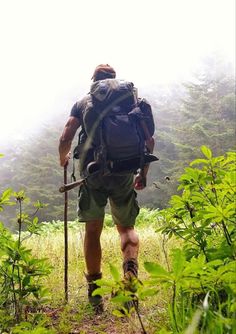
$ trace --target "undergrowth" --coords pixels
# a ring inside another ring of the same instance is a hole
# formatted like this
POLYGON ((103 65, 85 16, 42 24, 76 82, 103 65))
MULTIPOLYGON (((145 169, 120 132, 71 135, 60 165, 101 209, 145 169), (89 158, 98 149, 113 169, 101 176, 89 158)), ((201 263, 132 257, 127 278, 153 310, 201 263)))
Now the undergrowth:
POLYGON ((169 209, 158 211, 143 208, 137 220, 137 230, 140 236, 139 279, 133 282, 132 294, 126 291, 121 274, 122 257, 118 235, 114 230, 111 216, 107 214, 101 240, 103 252, 103 279, 97 282, 100 287, 98 292, 103 295, 105 303, 105 313, 97 319, 87 302, 84 273, 85 269, 83 250, 84 232, 84 225, 78 222, 69 222, 69 304, 65 304, 63 286, 64 260, 64 251, 63 222, 55 221, 40 224, 35 214, 44 206, 39 202, 34 204, 34 210, 30 213, 24 212, 24 202, 28 200, 23 192, 15 193, 9 189, 0 196, 0 210, 9 205, 18 204, 18 213, 16 219, 18 234, 12 235, 2 224, 0 230, 0 323, 1 333, 123 333, 196 334, 200 333, 215 334, 234 334, 235 325, 236 300, 235 201, 235 153, 229 152, 223 156, 213 157, 211 150, 203 145, 202 149, 203 157, 192 162, 180 179, 179 190, 181 194, 172 197, 169 209), (123 304, 127 301, 139 300, 139 309, 131 308, 130 312, 119 312, 123 304))

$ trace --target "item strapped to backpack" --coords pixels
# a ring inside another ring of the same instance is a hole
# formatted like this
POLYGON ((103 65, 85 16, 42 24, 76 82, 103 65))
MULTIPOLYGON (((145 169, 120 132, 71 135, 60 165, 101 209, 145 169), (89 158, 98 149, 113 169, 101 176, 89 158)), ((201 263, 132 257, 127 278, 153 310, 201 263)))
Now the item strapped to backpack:
POLYGON ((145 164, 159 159, 152 155, 149 149, 145 146, 145 141, 149 140, 154 132, 154 124, 150 105, 146 101, 137 98, 135 89, 133 83, 127 81, 115 79, 104 79, 92 83, 86 105, 82 113, 83 119, 82 129, 79 135, 79 144, 74 152, 74 156, 79 157, 87 168, 83 170, 83 175, 87 176, 89 174, 100 171, 104 174, 110 173, 129 172, 134 172, 139 168, 143 168, 145 164))

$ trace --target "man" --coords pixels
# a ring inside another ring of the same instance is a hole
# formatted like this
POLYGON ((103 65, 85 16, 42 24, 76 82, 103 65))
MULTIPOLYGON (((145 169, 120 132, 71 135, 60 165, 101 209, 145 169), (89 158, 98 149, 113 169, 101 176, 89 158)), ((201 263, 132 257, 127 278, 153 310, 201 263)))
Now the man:
MULTIPOLYGON (((136 194, 135 190, 141 190, 146 186, 144 181, 149 167, 145 166, 143 175, 138 174, 134 177, 132 172, 122 175, 117 174, 103 175, 98 174, 89 176, 81 187, 79 193, 78 214, 79 220, 86 223, 85 228, 84 251, 87 272, 86 277, 88 284, 88 297, 90 302, 98 313, 102 308, 102 300, 101 296, 92 296, 92 293, 97 287, 94 281, 102 277, 101 270, 101 265, 102 253, 100 241, 104 218, 104 210, 109 198, 112 217, 120 236, 121 248, 123 255, 123 263, 124 277, 127 279, 138 276, 138 263, 139 239, 134 227, 136 218, 139 212, 139 208, 136 199, 136 194)), ((81 127, 83 133, 83 113, 88 102, 88 95, 74 105, 69 118, 61 135, 59 144, 60 164, 63 167, 67 165, 70 157, 71 144, 78 128, 81 127)), ((96 66, 92 79, 95 82, 99 80, 107 79, 116 77, 116 71, 108 64, 96 66)), ((87 162, 85 157, 80 167, 81 173, 86 168, 87 162)))

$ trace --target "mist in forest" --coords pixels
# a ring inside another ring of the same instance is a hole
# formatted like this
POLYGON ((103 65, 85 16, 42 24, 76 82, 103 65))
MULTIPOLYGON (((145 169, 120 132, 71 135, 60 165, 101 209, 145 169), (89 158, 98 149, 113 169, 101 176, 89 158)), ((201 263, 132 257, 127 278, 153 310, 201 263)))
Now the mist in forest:
POLYGON ((117 77, 131 81, 137 86, 141 95, 147 95, 152 98, 159 85, 164 85, 168 91, 168 85, 189 81, 197 70, 204 58, 215 53, 220 53, 225 60, 234 64, 235 54, 235 0, 208 0, 150 1, 146 2, 121 1, 113 4, 108 0, 80 2, 76 1, 60 2, 53 0, 49 2, 25 0, 21 1, 1 2, 0 8, 1 54, 0 66, 1 74, 0 80, 1 92, 0 108, 1 112, 0 129, 0 147, 11 145, 12 141, 23 140, 38 134, 42 128, 51 122, 57 122, 59 117, 65 121, 75 101, 88 92, 94 67, 101 63, 108 63, 114 67, 117 73, 117 77), (114 14, 119 19, 114 21, 114 14))

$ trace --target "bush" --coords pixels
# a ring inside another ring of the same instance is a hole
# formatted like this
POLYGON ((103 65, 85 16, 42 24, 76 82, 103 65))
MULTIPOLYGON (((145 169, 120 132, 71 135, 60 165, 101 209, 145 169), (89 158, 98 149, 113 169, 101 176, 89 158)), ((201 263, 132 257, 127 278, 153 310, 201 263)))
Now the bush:
POLYGON ((18 231, 17 235, 13 235, 0 223, 0 308, 0 328, 5 331, 19 323, 27 317, 27 313, 46 300, 48 292, 41 282, 43 277, 50 273, 50 268, 45 259, 40 259, 33 257, 31 250, 24 247, 24 238, 22 232, 23 226, 28 232, 28 237, 34 233, 37 233, 38 224, 38 220, 35 214, 43 205, 38 202, 34 204, 34 212, 31 216, 23 211, 23 203, 28 200, 23 192, 13 193, 12 189, 7 189, 0 195, 0 210, 2 211, 4 206, 18 204, 19 212, 16 218, 18 227, 18 231), (11 201, 14 196, 15 202, 11 201))

